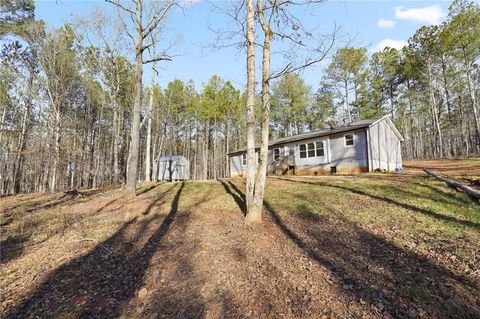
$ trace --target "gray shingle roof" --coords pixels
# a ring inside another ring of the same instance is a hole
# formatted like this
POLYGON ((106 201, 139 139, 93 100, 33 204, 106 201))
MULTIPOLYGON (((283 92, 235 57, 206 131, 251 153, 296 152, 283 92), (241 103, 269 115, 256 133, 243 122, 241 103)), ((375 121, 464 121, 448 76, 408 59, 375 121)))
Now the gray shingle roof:
MULTIPOLYGON (((356 130, 366 128, 384 117, 377 117, 374 118, 353 122, 345 126, 341 126, 332 128, 326 128, 310 132, 300 134, 292 136, 275 139, 269 142, 269 147, 286 144, 287 143, 315 138, 319 137, 332 135, 356 130)), ((232 154, 241 153, 246 151, 246 147, 228 153, 229 155, 232 154)), ((259 149, 261 145, 256 144, 255 148, 259 149)))

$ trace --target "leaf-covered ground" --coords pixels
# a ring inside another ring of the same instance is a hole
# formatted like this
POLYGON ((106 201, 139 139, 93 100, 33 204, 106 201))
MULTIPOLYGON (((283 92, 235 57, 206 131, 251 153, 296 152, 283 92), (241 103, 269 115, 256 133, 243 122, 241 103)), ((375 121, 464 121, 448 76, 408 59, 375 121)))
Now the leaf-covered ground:
MULTIPOLYGON (((241 180, 203 182, 153 183, 139 187, 137 200, 129 200, 119 188, 83 191, 81 196, 57 194, 34 194, 3 198, 0 202, 2 220, 0 289, 2 295, 0 317, 11 318, 50 317, 71 318, 113 317, 128 318, 447 318, 480 318, 480 206, 463 194, 448 188, 442 183, 409 168, 404 174, 367 174, 355 176, 268 178, 264 224, 250 229, 243 225, 243 184, 241 180)), ((474 161, 474 169, 456 175, 454 164, 447 174, 476 179, 480 170, 479 161, 474 161)), ((457 168, 471 165, 464 162, 455 162, 457 168)))

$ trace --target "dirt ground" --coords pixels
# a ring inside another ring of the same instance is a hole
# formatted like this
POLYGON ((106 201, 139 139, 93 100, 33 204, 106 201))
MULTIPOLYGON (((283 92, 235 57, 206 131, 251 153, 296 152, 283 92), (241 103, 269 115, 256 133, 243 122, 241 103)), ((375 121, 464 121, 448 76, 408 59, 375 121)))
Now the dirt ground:
POLYGON ((205 182, 154 183, 141 186, 137 199, 130 200, 117 188, 83 191, 81 196, 72 196, 61 193, 24 195, 0 199, 2 232, 0 317, 8 318, 480 318, 480 206, 461 194, 428 177, 407 174, 367 174, 359 176, 278 178, 269 178, 265 203, 264 224, 251 228, 243 225, 243 180, 224 180, 205 182))

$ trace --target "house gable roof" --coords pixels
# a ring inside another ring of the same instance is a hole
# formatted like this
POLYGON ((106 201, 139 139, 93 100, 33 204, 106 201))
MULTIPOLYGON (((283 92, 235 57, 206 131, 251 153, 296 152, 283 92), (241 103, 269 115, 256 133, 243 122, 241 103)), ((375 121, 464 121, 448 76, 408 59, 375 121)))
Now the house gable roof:
MULTIPOLYGON (((269 142, 269 148, 282 145, 293 142, 305 140, 320 137, 333 135, 368 128, 386 118, 388 122, 392 129, 402 142, 404 140, 389 118, 387 114, 385 116, 368 119, 354 122, 351 122, 350 124, 343 126, 331 128, 327 128, 305 133, 300 134, 292 136, 275 139, 269 142)), ((246 151, 246 148, 242 148, 231 152, 227 155, 232 155, 242 153, 246 151)), ((259 149, 260 145, 257 144, 254 148, 259 149)))

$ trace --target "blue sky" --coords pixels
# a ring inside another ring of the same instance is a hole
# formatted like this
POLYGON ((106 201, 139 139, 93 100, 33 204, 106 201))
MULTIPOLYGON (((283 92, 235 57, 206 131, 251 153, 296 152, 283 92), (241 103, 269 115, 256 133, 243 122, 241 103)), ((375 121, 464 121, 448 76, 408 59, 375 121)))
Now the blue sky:
MULTIPOLYGON (((299 12, 302 21, 305 25, 322 33, 330 33, 334 25, 339 26, 346 35, 336 46, 344 45, 347 41, 356 46, 366 46, 370 53, 380 49, 387 45, 400 48, 421 25, 439 23, 445 19, 451 1, 333 1, 313 6, 299 12)), ((176 57, 170 62, 164 62, 156 81, 163 87, 169 82, 177 78, 186 81, 192 78, 199 89, 213 75, 219 75, 223 78, 232 82, 238 89, 243 89, 245 82, 245 57, 242 51, 234 48, 216 49, 211 48, 215 35, 209 28, 221 29, 228 28, 229 22, 227 17, 212 10, 212 3, 219 7, 225 4, 220 1, 210 2, 197 0, 183 12, 178 11, 173 13, 168 22, 168 39, 177 43, 171 52, 176 57)), ((73 1, 65 0, 61 1, 36 1, 36 17, 45 21, 50 28, 58 27, 76 16, 89 16, 95 7, 103 8, 109 12, 116 13, 112 5, 101 1, 73 1)), ((321 79, 324 63, 302 72, 302 78, 316 90, 321 79)), ((273 66, 281 66, 285 62, 275 55, 272 62, 273 66)), ((151 73, 146 65, 144 77, 146 83, 150 83, 151 73)))

